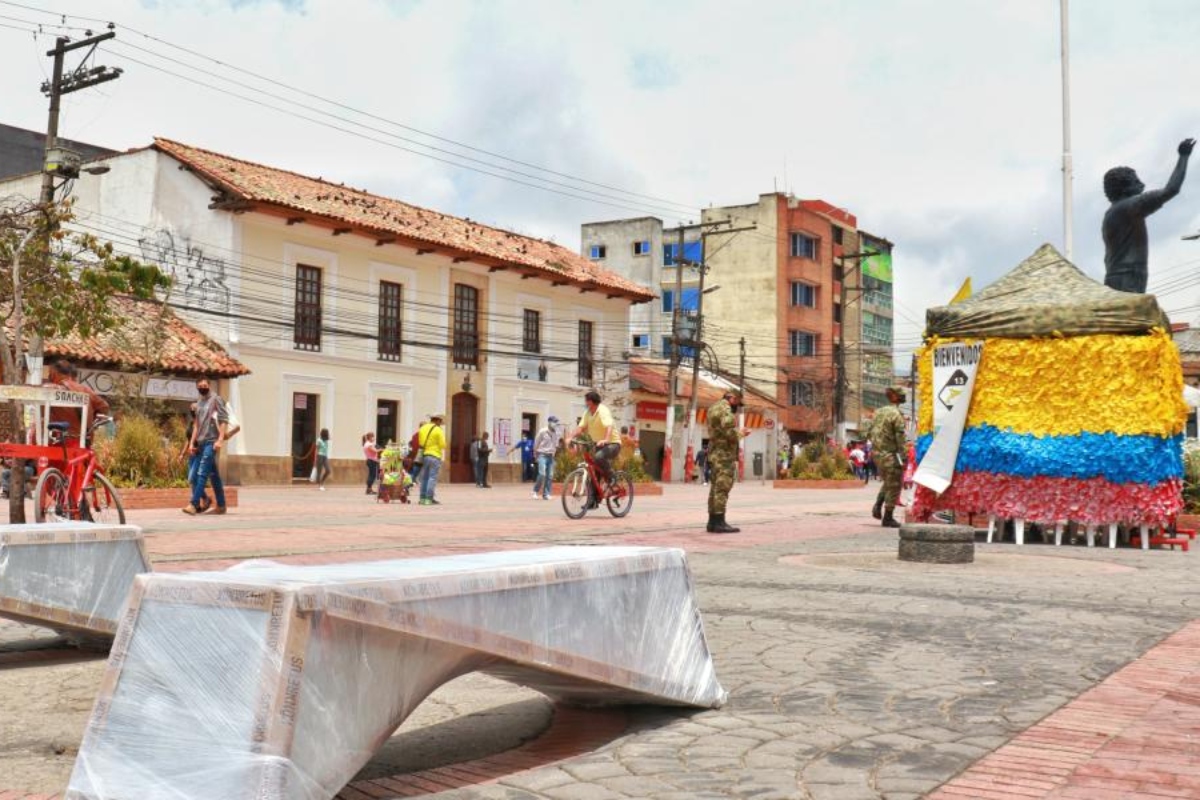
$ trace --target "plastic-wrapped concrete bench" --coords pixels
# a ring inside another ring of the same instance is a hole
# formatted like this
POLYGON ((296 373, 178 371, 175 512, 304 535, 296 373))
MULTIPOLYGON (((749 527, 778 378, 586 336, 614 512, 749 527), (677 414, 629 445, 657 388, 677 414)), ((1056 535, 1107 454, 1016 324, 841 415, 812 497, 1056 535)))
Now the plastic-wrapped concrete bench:
POLYGON ((151 570, 140 528, 130 525, 104 525, 81 522, 63 523, 0 525, 0 615, 20 622, 55 629, 73 638, 111 639, 116 631, 121 610, 136 576, 151 570))
POLYGON ((144 575, 135 582, 65 797, 75 800, 111 800, 142 797, 302 800, 332 799, 421 701, 440 685, 468 672, 480 671, 538 689, 560 701, 585 704, 648 703, 716 707, 726 699, 711 661, 684 554, 681 550, 629 547, 557 547, 541 549, 423 559, 302 567, 252 561, 223 572, 144 575))

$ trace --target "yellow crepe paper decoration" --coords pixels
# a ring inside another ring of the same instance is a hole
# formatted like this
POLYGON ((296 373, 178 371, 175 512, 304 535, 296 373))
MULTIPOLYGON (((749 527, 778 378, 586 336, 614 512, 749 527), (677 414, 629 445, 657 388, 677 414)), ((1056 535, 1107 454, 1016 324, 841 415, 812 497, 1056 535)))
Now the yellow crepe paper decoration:
MULTIPOLYGON (((1082 432, 1171 436, 1182 432, 1188 410, 1182 399, 1182 374, 1178 351, 1168 335, 1159 328, 1146 335, 1102 335, 1032 339, 985 339, 967 422, 968 427, 986 423, 1003 430, 1036 435, 1076 435, 1082 432)), ((919 432, 931 432, 934 397, 932 381, 932 352, 935 346, 963 341, 934 338, 918 351, 920 405, 919 432)))

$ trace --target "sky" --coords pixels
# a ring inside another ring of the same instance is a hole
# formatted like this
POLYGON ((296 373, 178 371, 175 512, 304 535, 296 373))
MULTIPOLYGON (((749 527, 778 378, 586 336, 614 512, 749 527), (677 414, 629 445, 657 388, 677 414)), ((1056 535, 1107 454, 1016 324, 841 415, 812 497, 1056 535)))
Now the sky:
MULTIPOLYGON (((121 79, 65 97, 59 135, 118 149, 146 146, 155 135, 319 177, 578 248, 582 222, 652 215, 670 225, 698 217, 703 206, 746 204, 775 189, 827 201, 856 215, 861 228, 894 242, 897 364, 905 364, 920 339, 926 307, 945 304, 968 276, 977 291, 1013 268, 1046 241, 1063 250, 1063 127, 1060 4, 1054 0, 653 0, 21 0, 0 2, 0 66, 5 76, 0 122, 44 131, 48 104, 39 89, 51 66, 45 54, 57 33, 80 38, 113 22, 118 37, 101 45, 93 63, 124 69, 121 79)), ((1200 134, 1200 7, 1194 0, 1070 0, 1069 22, 1074 263, 1102 281, 1102 174, 1113 165, 1130 165, 1152 189, 1166 183, 1180 140, 1200 134)), ((1180 238, 1200 230, 1200 175, 1192 174, 1181 195, 1150 219, 1150 288, 1176 321, 1200 324, 1200 242, 1180 238)))

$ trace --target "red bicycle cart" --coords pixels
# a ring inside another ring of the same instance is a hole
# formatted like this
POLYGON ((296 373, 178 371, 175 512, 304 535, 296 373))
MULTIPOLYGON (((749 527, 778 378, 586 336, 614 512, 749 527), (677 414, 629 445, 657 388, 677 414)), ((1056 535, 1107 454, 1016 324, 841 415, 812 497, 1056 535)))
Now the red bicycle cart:
POLYGON ((54 386, 0 385, 0 402, 20 402, 32 407, 33 444, 0 443, 0 458, 27 459, 35 464, 37 479, 33 495, 35 520, 39 522, 79 521, 125 524, 125 513, 117 490, 102 473, 94 452, 87 445, 88 436, 98 427, 107 423, 110 418, 100 417, 88 424, 89 394, 54 386), (80 436, 77 442, 67 437, 68 422, 49 422, 49 408, 62 406, 80 409, 80 436))

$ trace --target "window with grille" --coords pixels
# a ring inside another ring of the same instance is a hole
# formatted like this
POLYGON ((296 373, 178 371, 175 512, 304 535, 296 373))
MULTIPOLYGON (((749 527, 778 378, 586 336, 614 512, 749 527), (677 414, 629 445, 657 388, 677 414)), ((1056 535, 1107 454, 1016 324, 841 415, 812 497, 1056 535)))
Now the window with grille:
POLYGON ((453 356, 455 367, 461 369, 479 369, 479 332, 478 325, 479 301, 477 288, 462 284, 456 284, 454 295, 454 319, 453 356))
POLYGON ((578 331, 578 384, 582 386, 591 386, 593 382, 594 369, 593 356, 593 323, 589 321, 580 321, 578 331))
POLYGON ((818 249, 818 240, 811 236, 797 232, 790 233, 790 256, 795 257, 816 260, 818 249))
POLYGON ((813 407, 815 402, 815 388, 813 383, 808 381, 799 381, 793 380, 788 383, 789 406, 800 406, 813 407))
POLYGON ((816 350, 817 335, 803 331, 791 330, 789 333, 789 354, 792 356, 815 356, 816 350))
POLYGON ((294 313, 294 348, 298 350, 319 351, 321 347, 322 307, 322 272, 321 268, 298 264, 296 268, 294 313))
POLYGON ((817 287, 810 284, 798 281, 794 281, 790 283, 791 295, 791 305, 794 307, 804 307, 815 308, 817 304, 817 287))
POLYGON ((525 308, 523 327, 523 351, 531 353, 541 353, 541 334, 540 311, 525 308))
POLYGON ((400 361, 402 353, 402 313, 403 288, 401 284, 381 280, 379 287, 378 330, 378 359, 388 361, 400 361))

